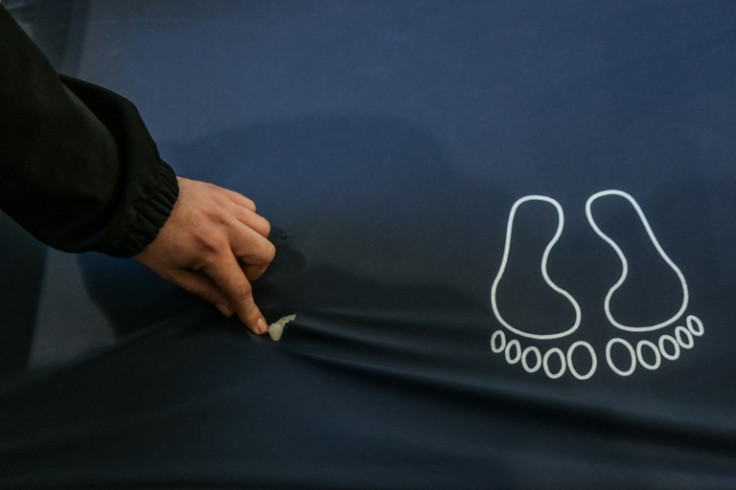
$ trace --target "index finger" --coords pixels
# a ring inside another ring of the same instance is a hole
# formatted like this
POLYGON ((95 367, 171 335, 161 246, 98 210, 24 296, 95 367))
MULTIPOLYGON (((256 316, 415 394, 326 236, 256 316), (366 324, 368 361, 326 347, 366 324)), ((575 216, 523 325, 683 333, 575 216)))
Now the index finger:
POLYGON ((249 198, 238 192, 229 189, 225 189, 230 199, 237 204, 246 208, 254 212, 256 211, 256 206, 254 202, 249 198))
POLYGON ((229 301, 230 305, 244 324, 257 334, 264 334, 267 329, 267 324, 260 310, 255 303, 252 292, 252 287, 234 255, 230 254, 221 254, 218 261, 201 269, 202 272, 209 276, 229 301))

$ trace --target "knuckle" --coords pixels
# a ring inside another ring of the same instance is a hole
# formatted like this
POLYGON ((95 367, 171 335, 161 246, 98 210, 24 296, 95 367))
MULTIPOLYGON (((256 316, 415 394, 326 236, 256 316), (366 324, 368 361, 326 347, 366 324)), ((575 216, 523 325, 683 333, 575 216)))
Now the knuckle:
POLYGON ((242 199, 242 203, 248 208, 255 212, 257 209, 256 203, 251 199, 241 194, 237 195, 242 199))
POLYGON ((205 230, 198 230, 196 233, 195 238, 197 245, 204 254, 217 254, 227 245, 226 240, 224 240, 221 234, 217 233, 209 232, 205 230))
POLYGON ((264 219, 264 221, 263 228, 266 236, 270 235, 272 228, 270 223, 268 220, 264 219))
POLYGON ((268 263, 272 262, 275 257, 276 253, 276 248, 274 244, 270 242, 269 241, 264 254, 267 260, 267 264, 268 263))

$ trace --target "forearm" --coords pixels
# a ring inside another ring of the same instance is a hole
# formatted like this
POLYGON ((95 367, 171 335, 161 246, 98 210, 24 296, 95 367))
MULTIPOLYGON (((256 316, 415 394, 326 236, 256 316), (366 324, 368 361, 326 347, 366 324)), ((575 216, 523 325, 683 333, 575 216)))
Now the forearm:
POLYGON ((114 255, 127 256, 140 252, 154 237, 167 218, 177 195, 176 179, 171 170, 159 157, 156 147, 133 105, 121 97, 101 88, 57 75, 45 58, 4 10, 0 9, 0 59, 3 65, 0 75, 0 152, 1 163, 0 197, 2 209, 38 238, 51 246, 70 251, 97 250, 114 255))

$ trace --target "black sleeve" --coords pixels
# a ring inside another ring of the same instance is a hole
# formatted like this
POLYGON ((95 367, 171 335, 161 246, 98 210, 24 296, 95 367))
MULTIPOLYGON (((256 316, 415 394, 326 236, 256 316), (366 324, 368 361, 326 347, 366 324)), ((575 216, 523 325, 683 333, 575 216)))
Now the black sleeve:
POLYGON ((97 251, 120 257, 135 255, 152 241, 168 217, 178 195, 178 188, 174 172, 159 156, 157 148, 134 106, 127 100, 107 90, 81 81, 58 75, 44 56, 0 5, 0 206, 5 212, 37 238, 53 247, 70 252, 97 251))

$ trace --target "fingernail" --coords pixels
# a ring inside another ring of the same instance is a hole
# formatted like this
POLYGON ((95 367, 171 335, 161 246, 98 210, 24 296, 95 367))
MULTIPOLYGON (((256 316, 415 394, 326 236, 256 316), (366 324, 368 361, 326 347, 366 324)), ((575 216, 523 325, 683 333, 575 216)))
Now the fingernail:
POLYGON ((233 314, 233 312, 230 308, 223 304, 217 303, 219 304, 215 304, 215 306, 220 313, 226 317, 230 318, 233 314))
POLYGON ((268 328, 265 321, 262 317, 257 320, 256 325, 257 330, 259 334, 265 334, 268 328))

